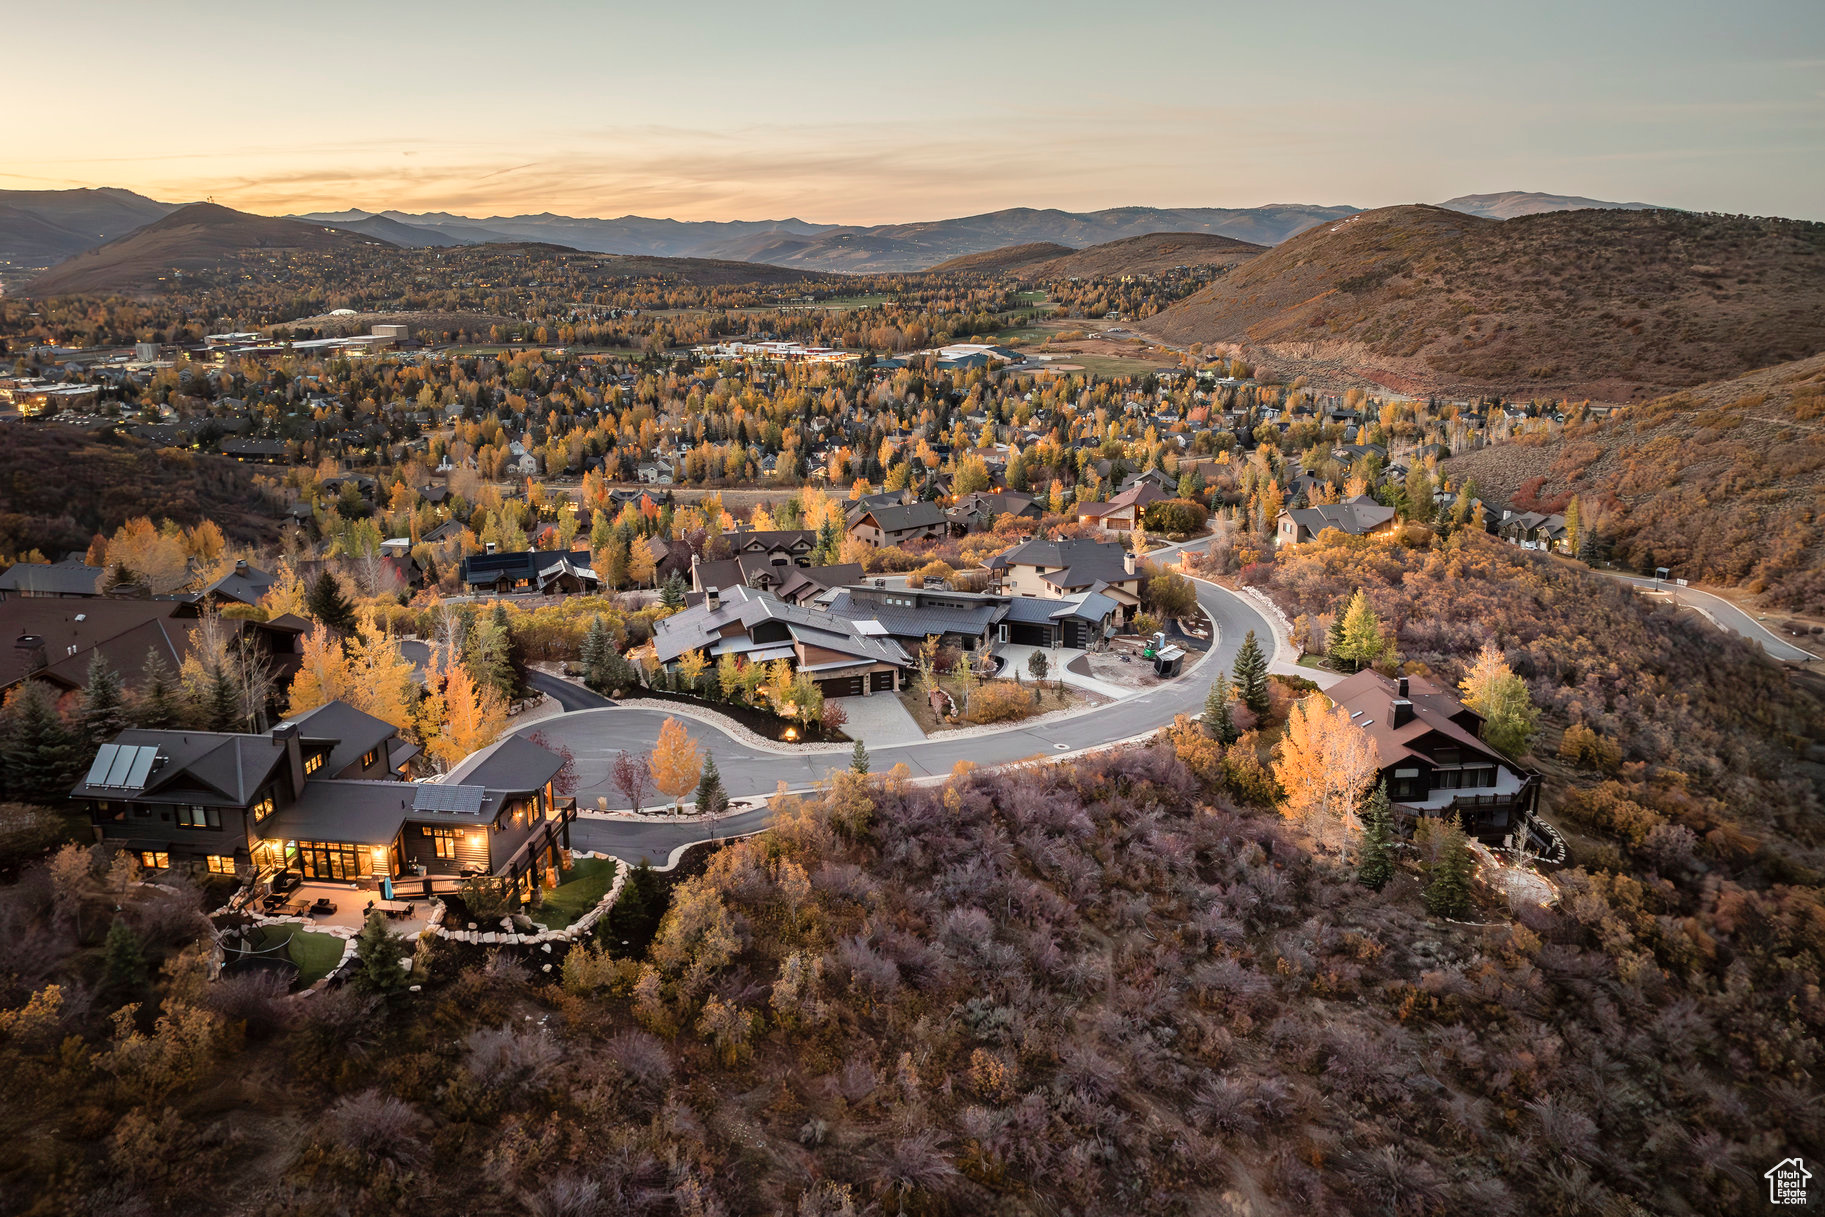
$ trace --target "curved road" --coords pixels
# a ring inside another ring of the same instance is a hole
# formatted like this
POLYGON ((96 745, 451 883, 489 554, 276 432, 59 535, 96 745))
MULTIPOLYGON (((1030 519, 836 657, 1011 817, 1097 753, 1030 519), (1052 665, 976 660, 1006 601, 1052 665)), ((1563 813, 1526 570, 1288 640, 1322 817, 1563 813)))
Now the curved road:
MULTIPOLYGON (((1088 749, 1143 735, 1170 723, 1177 714, 1198 714, 1217 671, 1229 671, 1246 632, 1253 629, 1271 655, 1274 640, 1268 622, 1244 598, 1202 581, 1194 582, 1200 602, 1218 627, 1216 640, 1206 657, 1178 679, 1133 698, 1023 728, 953 739, 938 737, 923 742, 869 750, 876 772, 904 762, 915 777, 946 775, 959 761, 996 765, 1088 749)), ((611 767, 619 751, 642 752, 653 747, 666 712, 618 706, 551 678, 534 684, 556 697, 567 712, 520 729, 539 732, 573 751, 579 778, 579 804, 591 807, 600 795, 617 807, 626 801, 612 785, 611 767), (592 699, 602 708, 581 708, 592 699)), ((685 719, 693 737, 714 754, 730 795, 772 794, 783 780, 791 790, 807 788, 849 763, 848 751, 771 752, 750 747, 709 723, 685 719)), ((572 846, 663 866, 675 848, 716 836, 740 835, 763 827, 769 812, 764 808, 728 817, 711 826, 687 820, 672 824, 580 817, 572 831, 572 846)))
POLYGON ((1611 577, 1630 583, 1650 593, 1676 594, 1681 604, 1702 608, 1719 628, 1760 645, 1770 658, 1782 662, 1805 663, 1818 657, 1785 641, 1731 601, 1693 587, 1680 587, 1648 577, 1601 571, 1611 577))

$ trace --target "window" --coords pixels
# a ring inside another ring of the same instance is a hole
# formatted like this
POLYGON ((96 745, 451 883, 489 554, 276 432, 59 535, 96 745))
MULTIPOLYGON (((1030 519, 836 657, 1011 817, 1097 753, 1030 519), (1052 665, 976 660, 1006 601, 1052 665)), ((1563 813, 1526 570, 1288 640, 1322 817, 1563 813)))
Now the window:
POLYGON ((218 855, 208 855, 206 860, 209 873, 228 875, 233 875, 236 870, 235 863, 232 856, 218 855))
POLYGON ((379 754, 378 749, 372 749, 365 753, 361 763, 363 768, 371 767, 378 760, 379 754))
POLYGON ((139 855, 142 866, 148 869, 168 869, 170 865, 169 853, 165 851, 140 851, 139 855))
POLYGON ((433 838, 435 856, 439 859, 454 860, 456 855, 457 830, 446 828, 435 828, 427 826, 422 829, 424 834, 433 838))
POLYGON ((179 805, 176 809, 176 819, 179 826, 189 828, 220 829, 219 813, 217 809, 198 805, 179 805))
POLYGON ((263 794, 252 806, 250 810, 256 823, 271 815, 275 808, 273 794, 269 791, 263 794))
POLYGON ((314 753, 305 759, 304 768, 307 775, 317 773, 323 766, 327 756, 322 753, 314 753))
POLYGON ((299 867, 307 878, 319 879, 352 880, 362 875, 373 873, 372 852, 352 843, 299 841, 299 867))

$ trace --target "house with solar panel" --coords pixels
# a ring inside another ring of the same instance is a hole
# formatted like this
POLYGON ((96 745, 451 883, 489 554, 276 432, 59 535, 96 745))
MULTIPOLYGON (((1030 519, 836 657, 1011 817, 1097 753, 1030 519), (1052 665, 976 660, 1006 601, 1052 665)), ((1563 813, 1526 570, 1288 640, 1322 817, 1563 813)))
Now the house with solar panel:
POLYGON ((494 876, 529 899, 534 885, 555 883, 560 851, 568 848, 576 801, 553 790, 564 758, 517 736, 472 755, 440 782, 409 783, 404 772, 418 748, 400 738, 392 725, 335 700, 259 734, 129 729, 101 747, 70 796, 86 805, 99 843, 132 853, 148 870, 189 869, 221 874, 294 874, 301 879, 375 889, 383 882, 405 894, 449 892, 470 877, 494 876))

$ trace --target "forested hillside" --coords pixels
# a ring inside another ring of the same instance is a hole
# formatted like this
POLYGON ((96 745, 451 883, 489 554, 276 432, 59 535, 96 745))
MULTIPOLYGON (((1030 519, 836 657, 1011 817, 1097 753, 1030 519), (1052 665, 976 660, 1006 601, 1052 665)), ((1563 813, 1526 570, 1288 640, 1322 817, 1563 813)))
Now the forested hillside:
POLYGON ((1716 382, 1641 405, 1609 419, 1577 422, 1556 435, 1531 437, 1454 457, 1446 465, 1454 477, 1473 479, 1486 501, 1527 510, 1562 511, 1575 497, 1581 526, 1592 530, 1598 551, 1637 571, 1663 565, 1696 582, 1742 586, 1761 595, 1770 608, 1825 613, 1825 355, 1716 382))

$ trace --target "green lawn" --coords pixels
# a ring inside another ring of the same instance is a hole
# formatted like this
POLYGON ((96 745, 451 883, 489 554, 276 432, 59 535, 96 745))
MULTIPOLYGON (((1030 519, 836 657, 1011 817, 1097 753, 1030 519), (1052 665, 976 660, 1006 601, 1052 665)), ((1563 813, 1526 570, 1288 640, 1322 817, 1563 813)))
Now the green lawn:
POLYGON ((533 919, 554 930, 566 928, 600 902, 612 884, 617 864, 611 859, 577 859, 570 871, 565 872, 565 881, 555 888, 545 892, 542 905, 532 913, 533 919))
POLYGON ((341 961, 344 948, 343 940, 331 935, 307 931, 284 925, 271 925, 262 927, 253 944, 256 949, 263 950, 283 943, 287 944, 286 956, 299 967, 298 988, 307 987, 325 976, 341 961))

